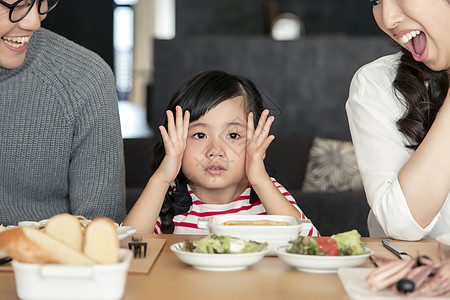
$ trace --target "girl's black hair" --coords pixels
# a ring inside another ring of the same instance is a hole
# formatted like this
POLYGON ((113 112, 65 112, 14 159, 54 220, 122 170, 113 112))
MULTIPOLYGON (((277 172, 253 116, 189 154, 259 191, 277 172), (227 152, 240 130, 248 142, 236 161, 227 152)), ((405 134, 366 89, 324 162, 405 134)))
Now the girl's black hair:
MULTIPOLYGON (((245 103, 246 113, 253 112, 255 127, 264 109, 263 106, 262 96, 251 81, 243 76, 231 75, 221 71, 212 70, 203 72, 198 74, 184 82, 176 91, 165 109, 170 110, 175 114, 175 109, 177 105, 190 112, 190 122, 195 121, 222 102, 238 96, 243 96, 245 103)), ((192 203, 191 197, 187 190, 187 179, 181 170, 175 180, 175 190, 171 187, 166 194, 159 216, 161 220, 161 229, 163 233, 173 233, 174 229, 173 216, 187 212, 192 203)), ((165 155, 164 145, 162 139, 155 145, 153 153, 154 159, 153 171, 155 171, 159 166, 165 155)), ((167 129, 167 119, 165 114, 163 124, 167 129)))
POLYGON ((416 150, 423 140, 430 129, 440 109, 443 104, 449 89, 449 76, 445 70, 441 71, 434 71, 428 68, 425 64, 415 61, 410 53, 406 49, 402 48, 403 54, 401 57, 399 66, 396 77, 393 84, 395 89, 401 93, 405 99, 406 112, 397 122, 397 126, 402 133, 407 137, 409 143, 406 147, 416 150))

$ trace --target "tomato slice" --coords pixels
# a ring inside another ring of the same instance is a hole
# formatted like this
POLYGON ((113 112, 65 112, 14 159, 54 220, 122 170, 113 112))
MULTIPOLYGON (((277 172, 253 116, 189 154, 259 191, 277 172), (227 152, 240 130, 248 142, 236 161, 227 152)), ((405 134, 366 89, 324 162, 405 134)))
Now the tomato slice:
POLYGON ((318 253, 322 253, 326 252, 325 255, 332 256, 338 256, 339 254, 338 246, 335 240, 330 237, 319 237, 315 239, 318 244, 318 253))

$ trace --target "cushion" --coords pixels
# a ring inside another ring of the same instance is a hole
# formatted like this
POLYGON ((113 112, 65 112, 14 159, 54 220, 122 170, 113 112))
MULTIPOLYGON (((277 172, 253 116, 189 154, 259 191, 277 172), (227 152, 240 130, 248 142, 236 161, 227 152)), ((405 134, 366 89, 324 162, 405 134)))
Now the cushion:
POLYGON ((315 137, 309 152, 307 167, 302 190, 305 192, 338 192, 359 190, 363 189, 362 182, 357 164, 353 146, 350 141, 345 141, 315 137))

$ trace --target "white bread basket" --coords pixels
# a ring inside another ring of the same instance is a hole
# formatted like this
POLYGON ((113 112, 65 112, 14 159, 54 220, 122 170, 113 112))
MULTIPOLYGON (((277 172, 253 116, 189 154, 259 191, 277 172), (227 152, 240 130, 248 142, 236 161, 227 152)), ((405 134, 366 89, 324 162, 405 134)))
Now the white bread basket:
POLYGON ((17 293, 21 300, 54 299, 75 299, 79 300, 86 299, 121 299, 123 296, 127 275, 128 268, 132 257, 132 252, 127 249, 119 249, 119 263, 87 266, 83 265, 45 264, 39 264, 21 263, 13 260, 12 265, 14 270, 16 283, 17 293))

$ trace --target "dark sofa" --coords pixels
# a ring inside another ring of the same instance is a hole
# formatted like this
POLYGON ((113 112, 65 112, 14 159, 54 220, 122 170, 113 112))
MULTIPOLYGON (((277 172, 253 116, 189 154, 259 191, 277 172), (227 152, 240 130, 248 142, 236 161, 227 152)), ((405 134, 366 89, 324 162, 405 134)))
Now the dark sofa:
MULTIPOLYGON (((165 105, 174 91, 183 81, 199 72, 210 69, 217 69, 246 76, 252 80, 263 94, 264 102, 276 119, 271 131, 276 137, 269 149, 265 161, 277 170, 276 178, 290 191, 303 211, 314 223, 323 236, 356 228, 363 236, 368 236, 366 220, 369 209, 363 190, 340 192, 302 192, 302 186, 308 159, 308 152, 315 137, 320 137, 346 141, 351 141, 345 110, 345 104, 351 79, 358 68, 376 58, 396 51, 384 36, 371 36, 367 37, 325 36, 305 37, 296 41, 275 41, 265 36, 219 36, 201 35, 186 37, 178 37, 173 40, 154 40, 154 80, 149 89, 148 106, 149 123, 155 133, 163 114, 165 105)), ((149 165, 151 140, 125 140, 125 147, 127 171, 128 207, 130 207, 144 185, 151 172, 149 165)))

